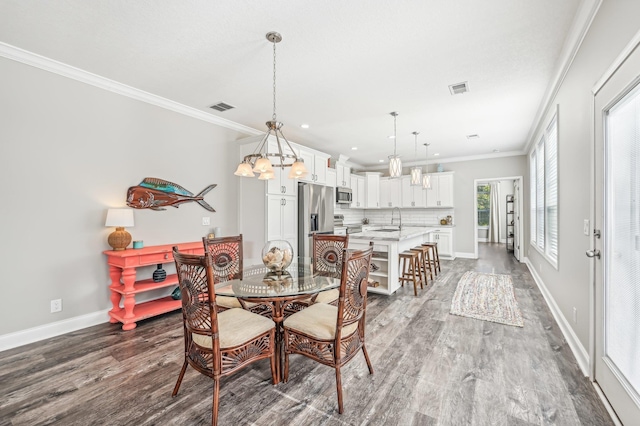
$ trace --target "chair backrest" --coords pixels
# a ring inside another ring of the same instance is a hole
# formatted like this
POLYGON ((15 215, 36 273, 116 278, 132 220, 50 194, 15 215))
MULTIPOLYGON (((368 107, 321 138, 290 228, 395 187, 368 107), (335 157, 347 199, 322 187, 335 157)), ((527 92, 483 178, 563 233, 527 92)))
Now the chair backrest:
POLYGON ((369 273, 373 248, 373 244, 368 248, 360 251, 344 250, 344 256, 338 304, 338 316, 336 338, 340 334, 342 327, 359 321, 363 319, 366 306, 369 273))
POLYGON ((210 257, 179 253, 177 247, 173 246, 173 253, 181 294, 183 321, 185 336, 185 347, 188 351, 193 341, 193 333, 213 338, 212 347, 214 353, 219 353, 220 348, 218 334, 217 312, 215 300, 214 275, 210 257))
POLYGON ((215 283, 242 278, 243 264, 243 239, 242 234, 237 236, 214 238, 203 237, 203 242, 205 250, 205 254, 210 258, 214 273, 215 283))
POLYGON ((313 257, 314 271, 321 274, 327 274, 339 277, 342 271, 343 255, 344 249, 348 248, 348 235, 313 234, 313 257))

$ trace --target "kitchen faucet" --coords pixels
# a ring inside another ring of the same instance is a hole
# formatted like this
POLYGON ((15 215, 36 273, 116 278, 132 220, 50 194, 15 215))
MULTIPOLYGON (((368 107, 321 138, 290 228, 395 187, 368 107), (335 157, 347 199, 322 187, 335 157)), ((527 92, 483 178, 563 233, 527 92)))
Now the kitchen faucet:
POLYGON ((402 220, 401 211, 399 207, 394 207, 392 210, 391 226, 392 225, 394 224, 394 212, 397 208, 399 215, 399 226, 398 230, 401 231, 402 229, 402 220))

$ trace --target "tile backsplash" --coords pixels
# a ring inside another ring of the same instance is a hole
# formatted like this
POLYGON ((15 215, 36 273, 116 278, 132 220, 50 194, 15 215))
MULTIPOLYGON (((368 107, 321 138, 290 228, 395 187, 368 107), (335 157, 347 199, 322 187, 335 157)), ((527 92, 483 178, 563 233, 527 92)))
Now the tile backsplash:
MULTIPOLYGON (((344 224, 350 224, 361 223, 363 218, 368 218, 371 224, 390 224, 392 216, 393 209, 373 209, 369 210, 344 208, 336 208, 334 214, 344 214, 344 224)), ((448 215, 453 216, 453 225, 455 222, 454 209, 426 209, 406 208, 402 210, 402 223, 404 224, 438 225, 440 220, 448 215)), ((396 221, 398 217, 398 211, 394 212, 396 221)))

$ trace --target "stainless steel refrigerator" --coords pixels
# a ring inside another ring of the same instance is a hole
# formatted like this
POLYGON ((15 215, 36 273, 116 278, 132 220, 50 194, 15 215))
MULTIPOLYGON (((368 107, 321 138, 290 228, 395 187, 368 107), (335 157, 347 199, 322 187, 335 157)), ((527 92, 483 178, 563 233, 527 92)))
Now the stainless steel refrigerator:
POLYGON ((324 234, 333 234, 334 230, 334 188, 314 184, 299 182, 298 187, 298 256, 305 257, 310 257, 313 255, 312 240, 313 234, 317 233, 324 234))

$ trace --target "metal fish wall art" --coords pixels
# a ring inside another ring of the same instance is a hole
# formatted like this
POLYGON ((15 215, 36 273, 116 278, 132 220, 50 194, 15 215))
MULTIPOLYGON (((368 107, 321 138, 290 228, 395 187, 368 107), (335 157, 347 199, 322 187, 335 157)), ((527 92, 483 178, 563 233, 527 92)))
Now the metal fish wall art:
POLYGON ((180 204, 194 201, 207 210, 212 212, 216 211, 202 198, 210 191, 218 185, 216 184, 211 184, 195 195, 181 186, 177 184, 161 179, 147 177, 138 185, 129 188, 127 194, 127 206, 138 209, 167 210, 163 207, 170 206, 178 208, 180 204))

